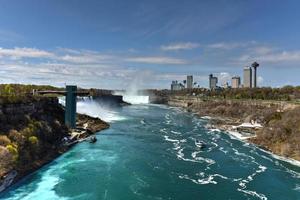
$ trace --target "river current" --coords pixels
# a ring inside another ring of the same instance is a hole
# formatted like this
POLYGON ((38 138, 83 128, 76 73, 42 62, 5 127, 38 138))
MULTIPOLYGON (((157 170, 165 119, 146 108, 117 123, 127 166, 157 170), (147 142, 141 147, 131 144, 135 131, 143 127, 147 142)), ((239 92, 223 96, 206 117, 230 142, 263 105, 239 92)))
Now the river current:
POLYGON ((168 200, 241 200, 247 199, 292 200, 300 199, 300 168, 276 159, 252 145, 235 139, 220 131, 207 129, 207 121, 177 108, 147 104, 134 105, 112 110, 105 109, 95 102, 85 101, 78 104, 79 111, 102 117, 105 120, 110 121, 111 127, 97 135, 98 142, 93 144, 86 142, 76 145, 72 149, 49 164, 24 179, 0 195, 0 199, 14 200, 18 199, 27 200, 54 200, 59 199, 94 200, 133 200, 138 199, 145 200, 149 199, 168 200), (205 148, 200 148, 199 140, 206 144, 205 148))

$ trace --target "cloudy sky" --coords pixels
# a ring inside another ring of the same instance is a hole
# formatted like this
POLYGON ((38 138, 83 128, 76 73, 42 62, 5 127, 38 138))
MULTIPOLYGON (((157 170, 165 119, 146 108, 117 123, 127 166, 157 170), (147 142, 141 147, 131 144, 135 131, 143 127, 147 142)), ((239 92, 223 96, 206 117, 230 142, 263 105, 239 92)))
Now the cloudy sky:
POLYGON ((123 89, 133 84, 143 88, 168 88, 172 80, 183 80, 187 74, 192 74, 201 86, 208 87, 208 74, 215 73, 224 82, 229 80, 231 76, 238 75, 242 76, 243 67, 249 65, 254 61, 259 62, 259 84, 266 86, 300 85, 300 0, 213 0, 125 0, 70 0, 66 1, 58 0, 0 0, 0 83, 16 83, 49 84, 57 86, 64 86, 64 84, 76 84, 82 87, 94 87, 112 89, 123 89))

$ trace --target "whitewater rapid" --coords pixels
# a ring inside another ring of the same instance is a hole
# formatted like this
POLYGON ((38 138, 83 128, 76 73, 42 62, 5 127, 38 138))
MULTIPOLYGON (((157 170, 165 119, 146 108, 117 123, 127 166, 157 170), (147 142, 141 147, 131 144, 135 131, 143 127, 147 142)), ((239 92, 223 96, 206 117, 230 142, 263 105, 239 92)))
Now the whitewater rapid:
MULTIPOLYGON (((238 140, 230 138, 227 134, 217 129, 207 129, 207 119, 200 119, 181 109, 148 104, 138 104, 116 109, 105 108, 114 114, 105 117, 113 120, 110 128, 96 135, 98 139, 97 143, 92 144, 83 142, 77 145, 64 155, 27 178, 10 190, 0 196, 0 200, 33 199, 76 199, 80 200, 123 199, 166 199, 183 200, 190 199, 223 200, 235 199, 266 200, 300 199, 300 168, 281 161, 262 151, 252 144, 244 143, 238 140), (204 150, 201 146, 199 141, 206 144, 204 150)), ((83 112, 103 117, 103 108, 98 102, 88 101, 79 102, 78 108, 83 112)))
POLYGON ((127 95, 126 94, 122 95, 123 97, 123 101, 124 101, 131 104, 148 104, 149 102, 149 96, 133 95, 127 95))
MULTIPOLYGON (((91 97, 83 97, 85 98, 80 98, 77 100, 76 109, 78 113, 85 114, 93 117, 97 117, 107 122, 112 122, 126 119, 126 116, 124 116, 120 115, 119 108, 115 107, 110 107, 98 101, 93 100, 91 97)), ((59 103, 65 106, 65 98, 63 98, 65 97, 59 98, 59 103)))

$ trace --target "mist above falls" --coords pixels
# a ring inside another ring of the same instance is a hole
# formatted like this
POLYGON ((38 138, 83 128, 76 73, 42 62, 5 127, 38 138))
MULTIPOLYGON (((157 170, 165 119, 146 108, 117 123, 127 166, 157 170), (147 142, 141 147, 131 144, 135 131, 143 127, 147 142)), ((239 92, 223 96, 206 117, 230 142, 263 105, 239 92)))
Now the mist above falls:
MULTIPOLYGON (((119 121, 122 120, 126 119, 125 117, 120 115, 117 109, 119 108, 116 108, 110 107, 100 102, 88 97, 84 97, 84 98, 77 99, 77 106, 76 108, 78 113, 85 114, 93 117, 97 117, 107 122, 119 121)), ((63 98, 59 98, 59 102, 64 106, 65 106, 65 97, 61 97, 63 98)))
POLYGON ((135 76, 129 83, 126 87, 126 89, 125 91, 121 91, 114 93, 117 95, 122 95, 123 97, 123 101, 124 101, 131 104, 148 104, 149 102, 149 96, 147 95, 142 94, 141 91, 145 86, 144 83, 147 82, 152 81, 149 79, 152 75, 152 74, 146 71, 145 71, 135 74, 135 76))

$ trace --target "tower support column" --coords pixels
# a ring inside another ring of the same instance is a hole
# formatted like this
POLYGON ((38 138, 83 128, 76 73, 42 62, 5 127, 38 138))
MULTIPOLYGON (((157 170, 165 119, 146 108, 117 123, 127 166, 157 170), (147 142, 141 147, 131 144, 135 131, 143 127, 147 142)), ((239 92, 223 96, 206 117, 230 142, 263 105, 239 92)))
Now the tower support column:
POLYGON ((76 95, 77 90, 77 86, 69 85, 67 85, 66 88, 66 97, 65 114, 65 125, 69 127, 70 128, 76 128, 76 101, 77 93, 76 95))

